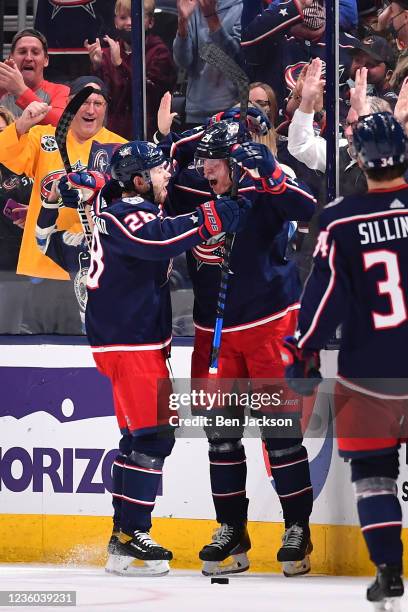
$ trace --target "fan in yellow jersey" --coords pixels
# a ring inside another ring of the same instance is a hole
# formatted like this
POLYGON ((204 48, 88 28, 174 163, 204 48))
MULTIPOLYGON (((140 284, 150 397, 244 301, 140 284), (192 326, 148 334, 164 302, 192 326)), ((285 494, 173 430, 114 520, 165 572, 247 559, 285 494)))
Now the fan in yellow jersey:
MULTIPOLYGON (((69 274, 41 252, 37 246, 35 238, 35 226, 42 202, 47 200, 53 181, 62 177, 65 173, 61 157, 55 139, 55 127, 48 125, 37 125, 51 109, 46 103, 32 102, 26 108, 21 116, 0 134, 0 162, 14 172, 20 174, 24 173, 34 179, 34 183, 28 210, 20 252, 17 273, 44 278, 69 280, 69 274)), ((104 84, 99 78, 87 76, 76 79, 71 85, 70 96, 74 95, 86 85, 91 85, 96 89, 101 90, 101 95, 93 93, 81 107, 73 120, 67 136, 67 151, 74 172, 86 168, 93 140, 102 143, 125 143, 124 139, 103 127, 107 104, 107 92, 104 84)), ((57 225, 59 230, 68 229, 73 232, 82 231, 77 211, 69 208, 60 208, 57 225)))

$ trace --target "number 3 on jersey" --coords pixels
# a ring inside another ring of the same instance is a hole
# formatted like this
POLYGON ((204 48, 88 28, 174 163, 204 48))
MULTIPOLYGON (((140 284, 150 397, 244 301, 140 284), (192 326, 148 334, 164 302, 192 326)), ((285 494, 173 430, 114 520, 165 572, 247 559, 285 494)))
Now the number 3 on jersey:
POLYGON ((91 250, 91 263, 90 268, 88 273, 87 284, 87 289, 97 289, 99 286, 99 280, 104 270, 103 254, 103 250, 97 226, 95 226, 93 233, 93 238, 91 250))
POLYGON ((396 327, 407 320, 408 316, 403 290, 401 287, 401 278, 398 257, 395 252, 386 250, 380 250, 363 253, 363 259, 365 272, 375 265, 382 265, 385 269, 386 276, 385 279, 377 283, 377 290, 379 295, 388 297, 390 302, 391 310, 389 314, 381 314, 372 310, 372 316, 375 329, 383 329, 396 327))

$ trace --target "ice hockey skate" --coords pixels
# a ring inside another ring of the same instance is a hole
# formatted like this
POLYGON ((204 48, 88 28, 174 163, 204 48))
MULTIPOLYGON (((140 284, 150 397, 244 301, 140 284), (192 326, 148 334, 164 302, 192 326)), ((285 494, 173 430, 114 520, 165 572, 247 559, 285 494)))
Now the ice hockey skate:
POLYGON ((169 562, 173 557, 172 552, 166 549, 153 540, 148 532, 144 532, 136 530, 133 535, 133 537, 121 532, 109 556, 109 572, 129 576, 161 576, 169 573, 169 562))
POLYGON ((404 589, 403 581, 401 575, 401 567, 381 565, 377 569, 377 573, 375 581, 367 588, 367 600, 373 603, 375 612, 400 612, 401 609, 400 604, 404 589))
POLYGON ((113 530, 112 534, 108 543, 107 549, 108 555, 107 561, 105 567, 105 571, 109 573, 114 573, 115 569, 115 565, 116 549, 119 539, 119 531, 113 530))
POLYGON ((249 567, 249 560, 246 553, 250 550, 251 544, 247 530, 246 523, 238 525, 229 525, 224 523, 214 532, 211 543, 203 547, 199 554, 199 558, 204 562, 202 570, 203 575, 208 576, 231 574, 245 572, 249 567), (232 562, 222 565, 220 564, 232 556, 232 562))
POLYGON ((310 531, 308 526, 295 523, 286 529, 282 539, 282 545, 277 555, 277 560, 282 563, 283 574, 287 577, 306 574, 311 570, 309 555, 313 551, 313 546, 310 539, 310 531))

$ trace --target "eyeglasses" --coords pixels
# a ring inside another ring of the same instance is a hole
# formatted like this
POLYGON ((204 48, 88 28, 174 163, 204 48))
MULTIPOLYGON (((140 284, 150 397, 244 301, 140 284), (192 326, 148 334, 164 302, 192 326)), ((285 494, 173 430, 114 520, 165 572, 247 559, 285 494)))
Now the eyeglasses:
POLYGON ((251 103, 261 107, 264 108, 264 107, 268 107, 270 106, 270 102, 269 101, 261 100, 251 100, 251 103))
POLYGON ((358 122, 357 120, 351 122, 347 120, 343 121, 341 124, 344 132, 347 128, 351 128, 353 131, 356 126, 358 122))
POLYGON ((100 110, 104 107, 106 106, 106 101, 94 100, 86 100, 82 105, 82 107, 86 108, 90 108, 93 105, 96 110, 100 110))

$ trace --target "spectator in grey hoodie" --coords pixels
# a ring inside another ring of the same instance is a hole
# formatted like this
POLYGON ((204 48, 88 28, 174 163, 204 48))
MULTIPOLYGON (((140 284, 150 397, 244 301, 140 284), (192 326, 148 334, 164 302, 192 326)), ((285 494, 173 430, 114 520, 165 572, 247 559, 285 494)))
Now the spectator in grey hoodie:
POLYGON ((174 60, 178 67, 187 70, 186 114, 186 128, 203 124, 211 116, 220 111, 232 107, 238 96, 237 88, 220 71, 206 63, 199 57, 199 49, 202 44, 209 42, 213 42, 223 49, 231 58, 236 59, 240 51, 241 17, 243 5, 242 0, 177 0, 178 16, 178 29, 173 48, 174 60))

